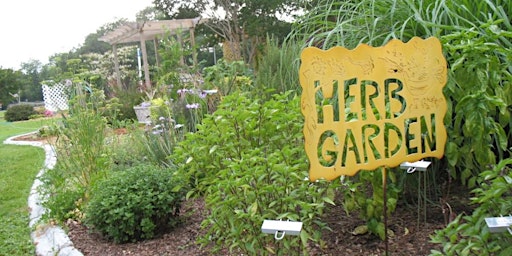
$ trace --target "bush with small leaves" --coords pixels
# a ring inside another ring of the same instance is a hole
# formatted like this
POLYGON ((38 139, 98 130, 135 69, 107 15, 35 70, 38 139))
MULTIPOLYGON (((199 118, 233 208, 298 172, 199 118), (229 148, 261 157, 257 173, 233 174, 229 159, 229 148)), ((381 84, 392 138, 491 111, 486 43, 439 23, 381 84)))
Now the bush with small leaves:
POLYGON ((303 119, 300 113, 300 98, 289 94, 274 95, 273 99, 265 102, 249 98, 247 93, 226 95, 215 113, 205 117, 197 132, 186 135, 186 139, 174 150, 172 157, 173 161, 178 164, 193 188, 187 195, 204 197, 209 214, 202 223, 202 228, 206 230, 206 234, 199 238, 200 243, 212 245, 213 254, 228 247, 231 253, 250 255, 307 255, 312 244, 321 247, 323 243, 321 236, 322 230, 329 227, 320 219, 328 204, 333 204, 336 182, 329 183, 322 181, 311 183, 307 178, 308 165, 303 145, 303 119), (265 219, 299 221, 304 224, 300 236, 289 236, 279 241, 275 240, 273 235, 264 234, 259 227, 265 219))
POLYGON ((15 105, 8 108, 5 114, 4 119, 9 122, 13 122, 17 121, 28 120, 34 115, 38 113, 35 111, 33 106, 26 104, 18 104, 20 105, 15 105))
POLYGON ((512 200, 510 200, 512 193, 512 158, 508 158, 500 161, 498 164, 482 172, 479 178, 479 187, 472 190, 474 197, 470 200, 478 207, 469 215, 459 215, 445 228, 437 231, 431 237, 431 242, 442 244, 442 251, 432 251, 432 255, 436 256, 441 255, 512 255, 512 237, 510 234, 510 227, 507 231, 499 233, 491 233, 489 228, 486 224, 485 219, 491 217, 508 216, 512 211, 512 200))
POLYGON ((117 243, 131 242, 153 238, 168 231, 179 223, 179 210, 184 197, 184 189, 181 179, 174 175, 173 170, 150 165, 138 165, 123 171, 113 172, 111 176, 98 184, 92 191, 90 201, 85 211, 85 224, 94 230, 99 232, 108 239, 112 240, 117 243))

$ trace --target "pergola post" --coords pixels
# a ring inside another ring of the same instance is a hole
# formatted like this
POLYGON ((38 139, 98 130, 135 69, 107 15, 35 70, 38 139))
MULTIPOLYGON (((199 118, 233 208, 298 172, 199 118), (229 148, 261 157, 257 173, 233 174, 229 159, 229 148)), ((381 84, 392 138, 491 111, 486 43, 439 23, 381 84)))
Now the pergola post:
MULTIPOLYGON (((176 33, 178 41, 179 44, 181 49, 180 49, 181 51, 184 47, 183 46, 183 41, 181 33, 181 31, 178 31, 178 33, 176 33)), ((184 56, 182 55, 181 54, 180 60, 180 64, 183 65, 185 64, 184 56)))
POLYGON ((142 33, 138 33, 140 34, 140 41, 142 53, 143 67, 144 70, 145 84, 146 91, 151 90, 151 84, 149 72, 149 66, 147 56, 146 44, 142 33))
POLYGON ((158 67, 160 66, 159 61, 158 47, 159 47, 158 39, 157 37, 153 39, 153 42, 155 50, 155 54, 156 66, 158 67))
POLYGON ((121 81, 120 74, 119 62, 117 54, 117 44, 113 44, 112 47, 114 48, 112 48, 114 59, 115 71, 116 75, 116 79, 117 85, 119 88, 120 89, 122 89, 122 85, 121 81))
POLYGON ((194 66, 197 66, 197 53, 195 49, 195 37, 194 33, 195 29, 193 27, 189 29, 190 36, 191 46, 193 50, 192 53, 194 66))

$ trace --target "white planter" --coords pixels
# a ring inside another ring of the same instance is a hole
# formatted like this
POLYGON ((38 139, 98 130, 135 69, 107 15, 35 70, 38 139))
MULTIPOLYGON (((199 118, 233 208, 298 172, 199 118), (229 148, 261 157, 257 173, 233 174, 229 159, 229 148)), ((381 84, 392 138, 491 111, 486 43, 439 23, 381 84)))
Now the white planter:
POLYGON ((139 123, 147 123, 151 121, 151 117, 150 116, 151 114, 150 107, 147 107, 135 106, 133 107, 137 117, 139 123))

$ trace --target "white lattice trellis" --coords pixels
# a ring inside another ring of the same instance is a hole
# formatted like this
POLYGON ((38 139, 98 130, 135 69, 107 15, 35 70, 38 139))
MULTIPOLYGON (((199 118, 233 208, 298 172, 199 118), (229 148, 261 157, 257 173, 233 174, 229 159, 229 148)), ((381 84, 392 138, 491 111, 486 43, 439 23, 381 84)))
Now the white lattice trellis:
POLYGON ((43 95, 44 100, 45 108, 51 111, 68 110, 68 96, 66 92, 71 84, 69 80, 65 84, 59 83, 50 86, 45 84, 42 85, 43 95))

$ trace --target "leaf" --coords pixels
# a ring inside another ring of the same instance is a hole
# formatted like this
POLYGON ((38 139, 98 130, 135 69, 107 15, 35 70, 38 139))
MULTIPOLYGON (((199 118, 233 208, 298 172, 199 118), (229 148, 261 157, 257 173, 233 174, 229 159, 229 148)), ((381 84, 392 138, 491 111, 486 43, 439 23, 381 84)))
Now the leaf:
POLYGON ((303 229, 300 233, 300 238, 303 245, 307 245, 308 243, 308 239, 309 241, 310 235, 304 230, 303 229))
POLYGON ((250 207, 249 211, 251 214, 251 216, 254 216, 257 212, 258 208, 258 204, 256 200, 250 207))
POLYGON ((328 203, 332 205, 335 205, 334 201, 330 198, 328 197, 323 197, 322 199, 323 201, 328 203))
POLYGON ((368 233, 368 226, 366 225, 359 225, 361 226, 357 226, 351 233, 353 235, 363 235, 367 233, 368 233))
POLYGON ((214 146, 210 148, 209 153, 210 154, 212 154, 218 147, 218 145, 214 145, 214 146))
POLYGON ((451 166, 456 166, 458 159, 458 146, 453 142, 448 142, 446 145, 446 152, 445 154, 448 160, 448 162, 450 165, 451 166))
POLYGON ((174 187, 171 191, 175 193, 180 191, 182 188, 182 186, 180 185, 178 185, 174 187))
POLYGON ((502 150, 506 150, 508 145, 508 139, 505 131, 502 126, 498 125, 500 124, 495 124, 494 127, 497 133, 498 143, 499 141, 499 146, 502 150))

